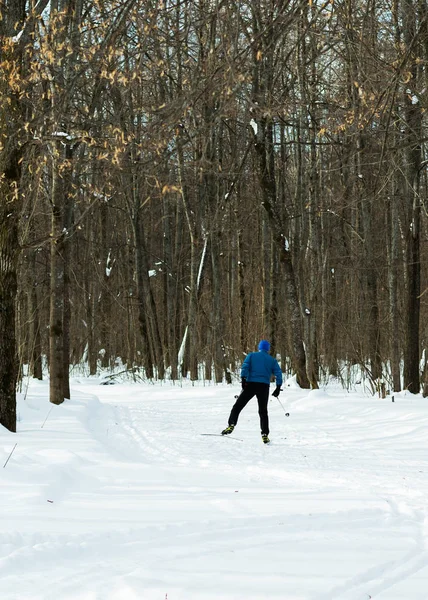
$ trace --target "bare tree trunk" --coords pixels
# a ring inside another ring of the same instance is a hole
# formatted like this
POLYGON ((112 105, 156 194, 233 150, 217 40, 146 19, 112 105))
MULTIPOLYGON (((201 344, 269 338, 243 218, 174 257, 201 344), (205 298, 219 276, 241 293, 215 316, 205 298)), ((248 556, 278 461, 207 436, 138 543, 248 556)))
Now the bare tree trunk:
MULTIPOLYGON (((389 333, 391 353, 391 368, 393 388, 395 392, 401 391, 400 356, 399 339, 400 335, 399 324, 398 297, 398 287, 399 251, 399 233, 398 222, 397 199, 395 190, 393 190, 389 209, 387 226, 390 232, 388 248, 389 248, 389 260, 390 266, 388 272, 389 302, 389 333)), ((394 182, 394 188, 398 188, 398 183, 394 182)))
POLYGON ((4 183, 0 189, 1 196, 0 201, 0 337, 1 341, 0 364, 0 424, 12 432, 16 432, 16 385, 18 374, 18 362, 16 346, 15 319, 15 306, 17 290, 17 267, 19 247, 16 222, 14 216, 10 214, 12 203, 7 202, 8 191, 4 183))
POLYGON ((96 279, 95 275, 96 269, 95 265, 99 259, 92 252, 95 242, 96 234, 93 224, 97 222, 95 218, 91 223, 89 229, 87 246, 85 246, 83 259, 83 288, 84 300, 85 344, 87 352, 87 358, 90 376, 94 376, 97 374, 98 358, 96 311, 97 300, 96 279))
POLYGON ((417 14, 415 14, 415 6, 413 0, 403 0, 402 4, 403 14, 403 39, 407 49, 411 49, 409 69, 411 75, 404 91, 404 113, 406 128, 406 162, 404 170, 406 176, 405 185, 406 201, 408 205, 407 214, 408 218, 406 268, 407 287, 406 310, 406 330, 404 354, 404 387, 414 394, 420 393, 420 358, 419 335, 420 305, 420 211, 419 183, 420 177, 421 161, 422 115, 420 101, 413 101, 417 96, 418 73, 419 69, 417 60, 420 43, 417 37, 417 14))
POLYGON ((136 253, 136 264, 138 288, 140 321, 141 331, 144 341, 147 346, 147 363, 148 375, 153 377, 153 365, 157 370, 157 377, 162 380, 165 375, 165 368, 163 354, 163 345, 160 335, 156 305, 150 283, 149 268, 149 263, 147 255, 145 234, 144 230, 142 209, 137 205, 135 211, 134 223, 135 231, 136 253))
POLYGON ((221 270, 220 243, 220 236, 218 232, 214 232, 211 237, 211 257, 212 275, 213 297, 212 308, 213 306, 212 333, 212 346, 214 350, 214 361, 215 379, 217 383, 221 383, 223 379, 223 372, 225 375, 227 371, 225 361, 224 334, 224 323, 225 313, 223 309, 221 289, 222 289, 221 270))
POLYGON ((242 232, 238 231, 237 235, 238 257, 238 286, 239 308, 239 334, 240 350, 244 351, 248 350, 247 329, 247 300, 245 288, 245 264, 242 258, 242 232))
POLYGON ((164 295, 164 336, 166 343, 167 350, 166 355, 166 360, 170 367, 171 371, 170 376, 172 380, 176 380, 178 376, 177 349, 177 340, 175 326, 178 299, 174 292, 174 285, 173 273, 175 273, 175 258, 173 255, 172 243, 171 222, 172 216, 171 211, 171 207, 166 194, 163 201, 163 209, 164 213, 163 217, 164 237, 163 241, 164 261, 162 267, 163 273, 164 295))
POLYGON ((95 313, 94 290, 88 293, 88 295, 86 303, 87 307, 86 313, 87 317, 87 340, 88 360, 89 372, 90 376, 94 376, 97 374, 98 358, 98 354, 96 345, 95 326, 95 313))
MULTIPOLYGON (((64 200, 63 233, 64 231, 63 250, 64 280, 63 291, 64 295, 63 314, 63 361, 64 383, 64 398, 70 399, 70 380, 69 375, 71 351, 71 310, 70 293, 71 289, 70 280, 71 242, 73 222, 73 205, 74 203, 69 185, 67 185, 66 196, 64 200)), ((70 179, 67 183, 71 183, 70 179)))
POLYGON ((59 405, 64 401, 66 385, 64 346, 64 307, 65 289, 64 285, 65 269, 65 240, 63 206, 65 190, 64 181, 59 175, 58 162, 54 161, 52 169, 52 204, 51 227, 51 257, 50 266, 51 270, 50 285, 50 315, 49 340, 50 402, 59 405))
POLYGON ((111 326, 112 313, 111 286, 110 287, 112 259, 107 238, 109 229, 108 216, 108 208, 103 204, 100 208, 100 224, 101 228, 100 259, 101 265, 105 265, 102 275, 102 286, 99 304, 100 333, 101 345, 102 345, 101 366, 108 369, 112 367, 111 344, 112 327, 111 326))
POLYGON ((271 240, 270 249, 270 255, 271 259, 270 264, 270 291, 269 304, 270 306, 269 321, 268 340, 270 341, 272 350, 276 353, 278 349, 277 345, 278 341, 278 308, 281 302, 281 295, 279 291, 277 283, 280 279, 280 271, 278 263, 275 259, 275 252, 276 248, 273 240, 271 240))
POLYGON ((42 351, 40 325, 39 303, 37 291, 38 287, 36 268, 36 255, 35 251, 31 250, 29 256, 29 279, 28 283, 29 287, 28 294, 28 317, 30 328, 30 369, 33 377, 39 380, 43 380, 42 365, 42 351))
MULTIPOLYGON (((18 222, 21 204, 20 191, 22 150, 20 146, 20 134, 22 130, 23 108, 19 94, 13 90, 9 79, 20 85, 21 70, 23 58, 23 45, 11 43, 11 38, 20 31, 25 21, 26 0, 16 0, 16 2, 2 3, 0 25, 0 53, 1 71, 0 92, 3 109, 0 121, 0 132, 2 141, 0 153, 0 341, 0 424, 12 432, 16 432, 16 386, 19 368, 17 353, 15 324, 16 318, 17 272, 20 249, 18 234, 18 222)), ((22 38, 26 40, 28 31, 22 38)))
POLYGON ((143 345, 142 354, 143 363, 147 377, 150 379, 154 379, 154 363, 149 336, 149 327, 148 316, 145 301, 145 294, 144 289, 147 284, 146 278, 144 272, 144 268, 141 264, 141 253, 142 251, 140 238, 141 236, 139 224, 139 217, 135 216, 135 231, 136 255, 136 270, 137 280, 138 302, 138 312, 141 337, 143 345))
POLYGON ((180 140, 177 141, 178 151, 179 176, 183 205, 189 232, 191 252, 190 253, 190 273, 189 298, 185 344, 183 350, 188 349, 190 376, 191 380, 198 380, 198 365, 196 335, 198 296, 198 291, 204 266, 206 254, 207 239, 205 239, 198 270, 197 259, 197 251, 199 246, 196 227, 192 219, 187 192, 187 187, 185 183, 183 151, 180 140))

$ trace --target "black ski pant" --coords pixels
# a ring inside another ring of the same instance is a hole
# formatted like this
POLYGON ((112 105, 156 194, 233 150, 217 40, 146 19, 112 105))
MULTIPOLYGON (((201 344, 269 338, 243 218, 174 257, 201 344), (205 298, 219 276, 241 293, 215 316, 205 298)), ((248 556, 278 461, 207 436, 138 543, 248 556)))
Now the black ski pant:
POLYGON ((239 415, 242 410, 253 397, 257 396, 259 410, 261 433, 268 435, 269 433, 268 407, 269 391, 269 384, 258 382, 248 382, 236 401, 231 411, 228 423, 230 425, 236 425, 238 420, 239 415))

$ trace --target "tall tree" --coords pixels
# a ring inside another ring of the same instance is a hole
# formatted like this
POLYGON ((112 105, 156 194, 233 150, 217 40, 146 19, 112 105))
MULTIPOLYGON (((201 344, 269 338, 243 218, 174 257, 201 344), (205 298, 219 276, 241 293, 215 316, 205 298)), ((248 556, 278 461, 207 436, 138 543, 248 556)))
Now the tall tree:
POLYGON ((16 382, 18 374, 18 364, 16 352, 16 338, 15 325, 18 259, 20 250, 18 232, 22 192, 20 185, 27 122, 25 109, 24 74, 25 65, 31 52, 31 36, 35 21, 47 5, 47 0, 42 0, 28 13, 26 0, 3 0, 0 5, 1 10, 0 31, 0 68, 1 72, 0 97, 1 108, 0 127, 0 309, 0 336, 2 340, 0 351, 0 423, 11 431, 16 431, 16 382), (26 44, 30 52, 25 53, 26 44))

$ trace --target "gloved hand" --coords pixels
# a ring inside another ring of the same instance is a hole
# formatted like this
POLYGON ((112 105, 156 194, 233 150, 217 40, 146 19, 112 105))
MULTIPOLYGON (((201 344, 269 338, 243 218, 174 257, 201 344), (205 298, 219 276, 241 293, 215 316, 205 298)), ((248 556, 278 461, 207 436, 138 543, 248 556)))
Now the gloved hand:
POLYGON ((275 390, 273 391, 272 396, 277 397, 278 397, 281 391, 281 387, 280 386, 276 386, 275 390))
POLYGON ((247 384, 247 382, 246 378, 242 378, 241 381, 242 390, 243 388, 244 390, 247 384))

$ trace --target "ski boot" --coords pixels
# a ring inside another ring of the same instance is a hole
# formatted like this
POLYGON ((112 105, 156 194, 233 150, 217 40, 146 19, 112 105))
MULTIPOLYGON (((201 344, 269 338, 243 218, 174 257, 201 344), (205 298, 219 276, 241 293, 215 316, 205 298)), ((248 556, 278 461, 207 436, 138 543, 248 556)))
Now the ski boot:
POLYGON ((221 435, 227 435, 232 433, 234 429, 235 426, 234 425, 230 425, 224 429, 221 433, 221 435))

